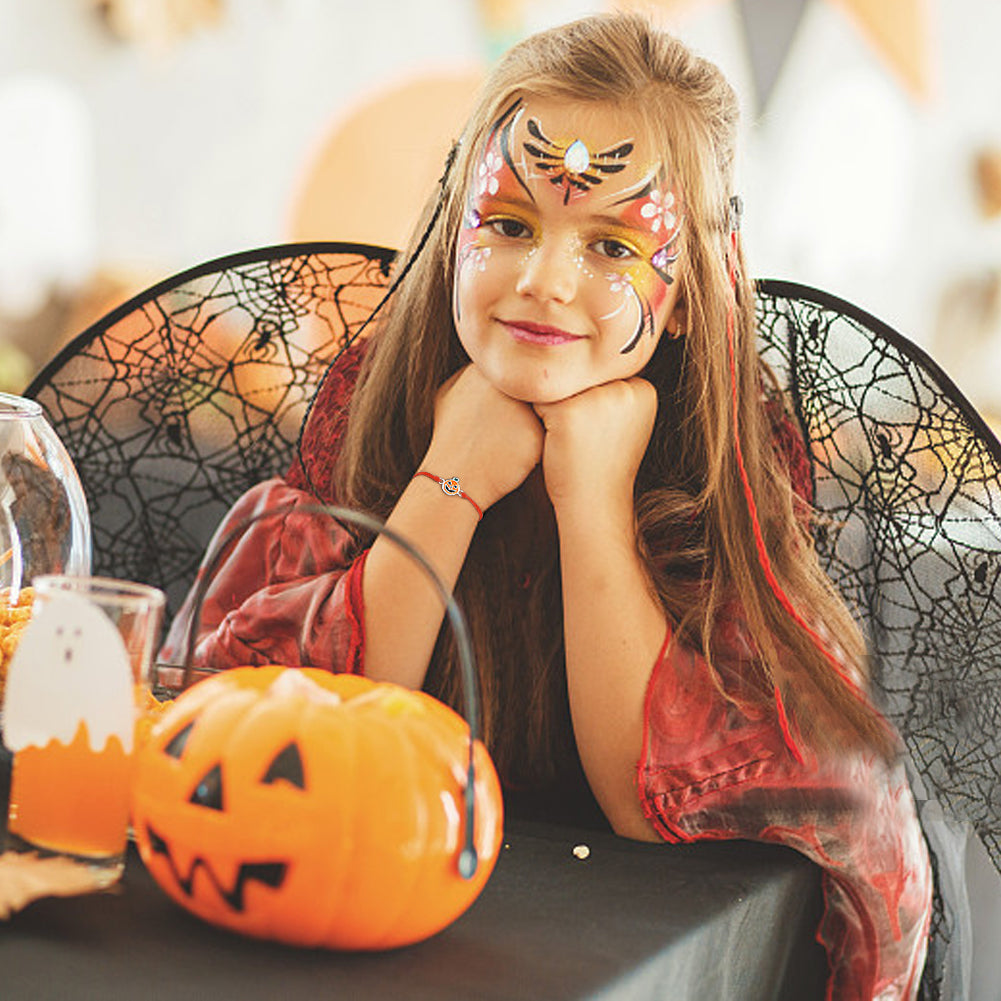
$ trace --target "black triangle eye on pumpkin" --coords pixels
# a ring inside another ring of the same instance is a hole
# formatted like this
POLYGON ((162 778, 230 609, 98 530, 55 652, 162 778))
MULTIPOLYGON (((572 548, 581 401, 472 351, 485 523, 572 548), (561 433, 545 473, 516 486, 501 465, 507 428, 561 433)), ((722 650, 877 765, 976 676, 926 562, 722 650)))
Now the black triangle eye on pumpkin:
POLYGON ((302 758, 297 744, 293 741, 286 745, 273 759, 261 780, 261 784, 273 784, 278 781, 283 780, 296 787, 305 790, 306 786, 302 758))
POLYGON ((164 753, 170 757, 177 759, 181 759, 189 737, 194 726, 194 721, 191 721, 173 736, 164 747, 164 753))
POLYGON ((225 808, 224 803, 224 788, 221 765, 216 763, 199 781, 189 799, 192 804, 223 812, 225 808))

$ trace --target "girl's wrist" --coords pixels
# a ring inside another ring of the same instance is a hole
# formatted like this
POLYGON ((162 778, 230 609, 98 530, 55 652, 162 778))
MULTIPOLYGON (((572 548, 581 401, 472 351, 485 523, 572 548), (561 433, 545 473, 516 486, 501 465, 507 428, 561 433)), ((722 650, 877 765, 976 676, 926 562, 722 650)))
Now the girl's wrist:
MULTIPOLYGON (((435 478, 457 479, 463 492, 470 497, 484 514, 498 499, 488 479, 470 458, 429 449, 417 467, 417 471, 425 471, 433 474, 435 478)), ((423 477, 419 477, 427 482, 430 487, 432 482, 423 477)))
POLYGON ((484 509, 473 497, 463 489, 457 476, 442 476, 425 468, 421 468, 414 475, 414 480, 423 477, 438 484, 443 494, 465 501, 474 509, 479 519, 482 519, 484 509))
POLYGON ((496 500, 485 478, 468 462, 459 457, 438 454, 429 451, 417 466, 414 477, 410 482, 423 481, 431 491, 437 488, 444 504, 451 500, 467 507, 475 514, 472 504, 460 497, 458 501, 450 483, 442 493, 441 479, 458 481, 459 488, 475 505, 479 512, 485 513, 496 500), (420 475, 422 473, 430 473, 432 478, 420 475))
POLYGON ((591 526, 592 530, 596 522, 604 526, 626 529, 630 532, 634 532, 635 518, 633 498, 631 493, 627 496, 618 496, 611 493, 595 490, 567 494, 552 501, 557 523, 561 531, 579 526, 591 526))

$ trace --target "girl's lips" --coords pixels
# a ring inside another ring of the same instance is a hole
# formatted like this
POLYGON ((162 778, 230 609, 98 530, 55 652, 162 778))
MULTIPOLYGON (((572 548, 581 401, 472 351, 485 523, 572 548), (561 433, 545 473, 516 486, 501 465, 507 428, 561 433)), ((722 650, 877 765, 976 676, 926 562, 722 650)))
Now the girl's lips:
POLYGON ((552 345, 567 343, 578 340, 582 338, 555 327, 531 322, 515 321, 500 321, 512 337, 517 340, 533 344, 552 345))

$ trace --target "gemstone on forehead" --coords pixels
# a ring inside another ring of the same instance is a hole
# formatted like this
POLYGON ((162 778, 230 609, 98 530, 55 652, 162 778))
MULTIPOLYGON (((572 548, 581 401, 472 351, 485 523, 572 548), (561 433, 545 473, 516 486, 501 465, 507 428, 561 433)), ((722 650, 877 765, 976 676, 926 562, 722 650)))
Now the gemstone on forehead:
POLYGON ((564 168, 568 171, 575 174, 583 174, 590 165, 590 155, 587 147, 581 139, 575 139, 567 148, 563 157, 564 168))

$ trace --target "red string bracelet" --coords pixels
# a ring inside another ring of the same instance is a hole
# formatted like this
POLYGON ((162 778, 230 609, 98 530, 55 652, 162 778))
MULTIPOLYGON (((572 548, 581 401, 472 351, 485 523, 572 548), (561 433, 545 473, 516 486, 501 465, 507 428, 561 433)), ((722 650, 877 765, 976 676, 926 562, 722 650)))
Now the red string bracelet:
POLYGON ((464 498, 477 510, 479 520, 483 518, 483 512, 479 505, 467 494, 460 489, 458 477, 443 478, 426 471, 418 471, 415 476, 425 476, 439 483, 443 492, 448 495, 464 498))

